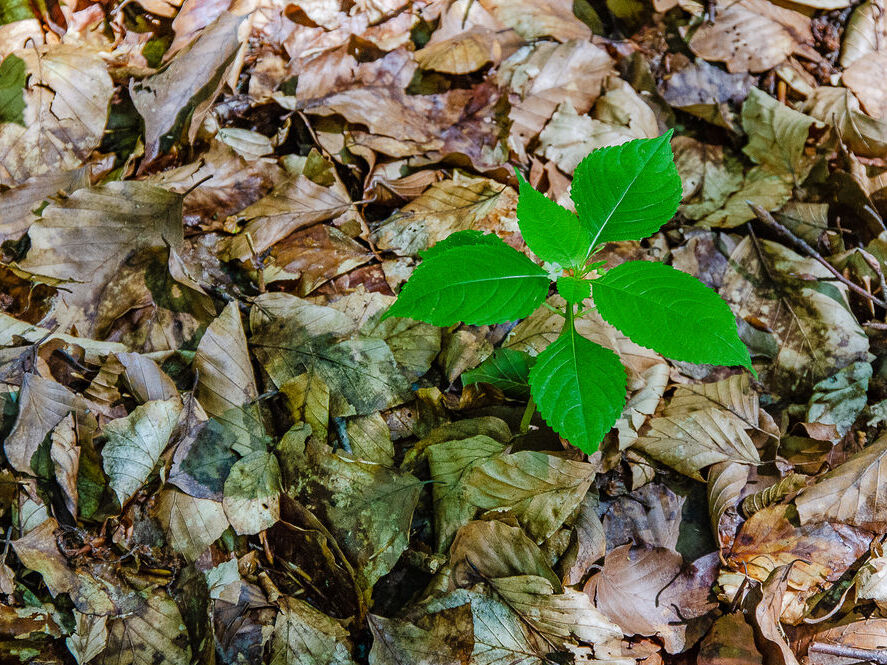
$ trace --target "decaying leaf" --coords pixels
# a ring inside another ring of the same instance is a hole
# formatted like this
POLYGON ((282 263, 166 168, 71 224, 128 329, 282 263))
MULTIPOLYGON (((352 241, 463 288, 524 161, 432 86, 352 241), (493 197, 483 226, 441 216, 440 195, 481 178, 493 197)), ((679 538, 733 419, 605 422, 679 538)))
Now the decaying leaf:
POLYGON ((277 522, 280 516, 280 497, 281 489, 280 466, 274 454, 265 451, 257 450, 240 459, 232 466, 224 485, 224 511, 233 529, 240 534, 254 534, 269 528, 277 522))
POLYGON ((185 557, 189 561, 194 561, 214 542, 219 538, 228 526, 225 510, 220 502, 193 497, 175 488, 161 490, 155 508, 155 512, 157 519, 165 533, 170 546, 185 557))
POLYGON ((274 625, 274 632, 271 644, 271 665, 312 665, 318 661, 334 665, 354 665, 350 653, 350 643, 347 632, 339 623, 297 598, 286 597, 281 599, 280 610, 274 625))
POLYGON ((812 43, 809 18, 798 12, 777 6, 763 0, 741 0, 737 2, 717 3, 717 21, 700 26, 694 33, 688 44, 695 54, 705 59, 725 62, 729 72, 759 72, 767 70, 780 63, 803 44, 812 43))
POLYGON ((795 500, 799 516, 804 524, 830 519, 843 523, 879 531, 883 530, 887 521, 887 495, 881 479, 887 468, 887 437, 880 438, 828 473, 818 478, 816 483, 802 491, 795 500))

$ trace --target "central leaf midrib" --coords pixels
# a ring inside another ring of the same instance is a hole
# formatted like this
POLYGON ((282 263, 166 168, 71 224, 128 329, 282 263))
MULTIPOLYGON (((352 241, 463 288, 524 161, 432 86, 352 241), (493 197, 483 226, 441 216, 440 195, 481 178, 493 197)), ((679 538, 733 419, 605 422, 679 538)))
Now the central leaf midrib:
POLYGON ((593 239, 591 245, 593 247, 597 244, 598 239, 623 201, 628 192, 648 165, 656 151, 653 150, 637 171, 635 175, 624 189, 618 200, 613 206, 593 239))

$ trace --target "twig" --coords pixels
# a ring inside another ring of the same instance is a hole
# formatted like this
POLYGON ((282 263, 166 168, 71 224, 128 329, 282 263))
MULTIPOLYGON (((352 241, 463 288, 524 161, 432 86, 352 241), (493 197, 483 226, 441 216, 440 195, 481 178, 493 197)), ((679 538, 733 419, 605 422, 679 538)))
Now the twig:
POLYGON ((800 248, 829 271, 835 278, 854 292, 882 308, 887 309, 887 302, 875 296, 845 277, 816 250, 805 241, 797 236, 782 224, 775 220, 767 210, 747 200, 748 204, 758 219, 800 248))
POLYGON ((851 647, 838 644, 828 644, 819 642, 815 642, 810 645, 809 651, 847 658, 852 658, 865 663, 873 663, 877 665, 887 665, 887 650, 883 649, 868 649, 855 647, 851 647))

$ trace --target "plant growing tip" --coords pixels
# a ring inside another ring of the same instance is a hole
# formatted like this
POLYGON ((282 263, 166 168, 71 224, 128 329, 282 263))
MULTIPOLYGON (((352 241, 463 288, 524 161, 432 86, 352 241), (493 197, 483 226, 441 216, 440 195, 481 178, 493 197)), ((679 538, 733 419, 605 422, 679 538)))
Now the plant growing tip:
POLYGON ((464 374, 466 382, 506 383, 512 394, 527 395, 517 389, 523 381, 544 420, 559 434, 588 454, 594 451, 622 413, 626 397, 626 372, 618 355, 578 334, 574 322, 582 303, 591 297, 601 317, 635 342, 672 359, 696 363, 744 366, 756 376, 747 348, 739 338, 734 315, 718 294, 692 276, 661 263, 631 260, 607 271, 593 256, 605 242, 639 240, 654 234, 675 214, 681 198, 681 185, 670 144, 671 130, 659 138, 638 140, 596 150, 585 157, 576 169, 570 193, 578 214, 572 213, 533 188, 516 170, 519 190, 517 213, 521 233, 528 247, 541 260, 556 267, 547 271, 497 237, 476 231, 457 232, 421 253, 422 260, 385 316, 409 317, 443 327, 462 322, 476 325, 501 323, 526 317, 545 303, 551 280, 567 304, 561 313, 565 320, 560 336, 535 358, 499 352, 475 371, 464 374))

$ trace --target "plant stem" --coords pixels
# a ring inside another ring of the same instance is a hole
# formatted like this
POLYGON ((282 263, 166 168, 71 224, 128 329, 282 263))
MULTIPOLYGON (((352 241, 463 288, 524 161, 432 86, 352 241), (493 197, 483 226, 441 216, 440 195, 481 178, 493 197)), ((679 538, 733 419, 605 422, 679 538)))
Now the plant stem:
POLYGON ((520 424, 520 432, 525 435, 529 430, 530 425, 532 418, 536 411, 536 406, 532 397, 530 397, 522 417, 520 424))

